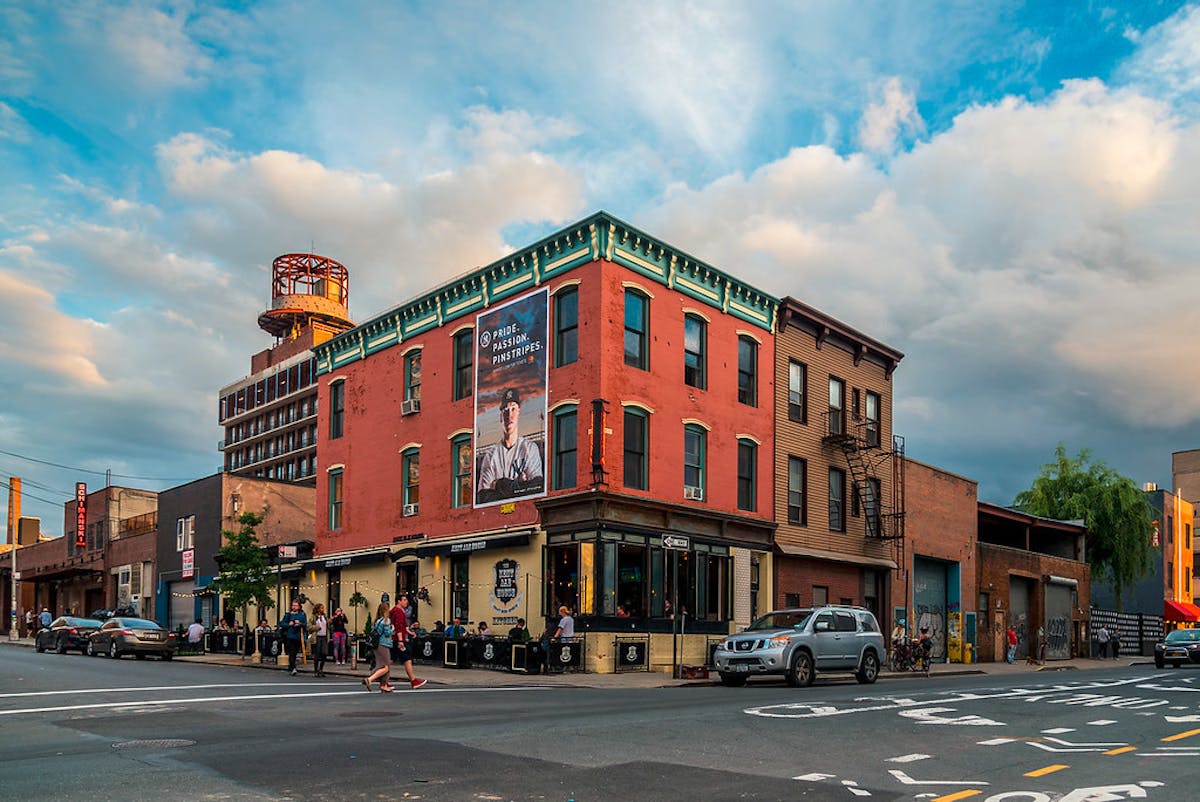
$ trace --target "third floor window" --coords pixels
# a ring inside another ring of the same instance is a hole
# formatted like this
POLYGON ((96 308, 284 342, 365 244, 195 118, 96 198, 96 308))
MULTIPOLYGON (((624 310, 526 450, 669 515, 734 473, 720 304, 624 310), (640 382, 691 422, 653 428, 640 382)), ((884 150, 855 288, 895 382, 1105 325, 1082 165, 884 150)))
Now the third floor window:
POLYGON ((473 375, 474 337, 473 330, 469 329, 460 332, 455 335, 453 341, 454 370, 453 379, 453 399, 457 400, 471 396, 473 392, 473 375))
POLYGON ((758 342, 746 336, 738 336, 738 401, 749 406, 757 406, 757 372, 758 342))
POLYGON ((807 423, 807 406, 806 399, 807 367, 802 363, 789 360, 788 389, 788 420, 800 423, 807 423))
POLYGON ((345 381, 336 381, 330 385, 330 439, 336 439, 342 437, 344 430, 345 402, 345 381))
POLYGON ((637 290, 627 289, 625 293, 624 326, 624 360, 626 365, 648 371, 648 315, 649 299, 637 290))
POLYGON ((418 349, 409 353, 404 359, 404 400, 419 400, 421 396, 421 367, 422 351, 418 349))
POLYGON ((841 434, 845 432, 845 385, 843 381, 835 377, 831 376, 829 380, 829 395, 828 434, 841 434))
POLYGON ((704 320, 695 315, 687 314, 685 318, 684 342, 685 384, 701 389, 706 389, 706 325, 704 320))
POLYGON ((555 335, 554 348, 554 363, 556 367, 573 363, 578 360, 578 291, 575 287, 561 291, 555 296, 554 305, 555 335))

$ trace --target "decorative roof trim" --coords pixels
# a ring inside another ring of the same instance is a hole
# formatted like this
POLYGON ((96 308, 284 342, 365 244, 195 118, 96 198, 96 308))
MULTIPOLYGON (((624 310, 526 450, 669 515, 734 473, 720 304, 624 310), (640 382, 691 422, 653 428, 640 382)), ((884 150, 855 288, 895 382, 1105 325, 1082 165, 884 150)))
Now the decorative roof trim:
POLYGON ((736 317, 755 327, 774 332, 781 301, 601 211, 491 264, 476 269, 397 306, 313 348, 320 376, 388 347, 392 347, 426 331, 466 317, 499 302, 546 283, 582 265, 601 260, 620 265, 656 283, 690 296, 696 301, 736 317))

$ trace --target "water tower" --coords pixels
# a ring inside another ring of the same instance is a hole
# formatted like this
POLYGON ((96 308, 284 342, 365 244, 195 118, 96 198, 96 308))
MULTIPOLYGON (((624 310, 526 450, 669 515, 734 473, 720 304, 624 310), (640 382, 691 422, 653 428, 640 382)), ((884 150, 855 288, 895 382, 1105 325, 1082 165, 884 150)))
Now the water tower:
POLYGON ((293 339, 307 328, 336 334, 354 327, 348 312, 348 272, 346 267, 337 261, 320 255, 295 253, 278 256, 273 263, 272 292, 271 307, 258 316, 259 327, 279 339, 293 339))

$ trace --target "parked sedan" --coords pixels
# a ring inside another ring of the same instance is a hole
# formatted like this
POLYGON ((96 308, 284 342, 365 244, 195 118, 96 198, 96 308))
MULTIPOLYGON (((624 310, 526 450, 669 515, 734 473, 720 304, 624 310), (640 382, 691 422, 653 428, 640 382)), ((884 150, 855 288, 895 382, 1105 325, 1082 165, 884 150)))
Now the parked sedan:
POLYGON ((1164 640, 1156 644, 1154 660, 1157 668, 1162 669, 1167 662, 1176 668, 1185 663, 1200 663, 1200 629, 1179 629, 1168 633, 1164 640))
POLYGON ((107 620, 90 637, 87 648, 87 653, 92 656, 105 654, 114 659, 126 654, 134 654, 139 660, 151 654, 156 655, 165 660, 170 660, 174 655, 177 645, 175 634, 167 631, 155 622, 138 618, 120 617, 107 620))
POLYGON ((91 618, 64 616, 53 621, 50 626, 39 631, 35 640, 36 651, 40 653, 52 650, 63 655, 69 650, 76 650, 85 653, 90 635, 101 627, 101 621, 91 618))

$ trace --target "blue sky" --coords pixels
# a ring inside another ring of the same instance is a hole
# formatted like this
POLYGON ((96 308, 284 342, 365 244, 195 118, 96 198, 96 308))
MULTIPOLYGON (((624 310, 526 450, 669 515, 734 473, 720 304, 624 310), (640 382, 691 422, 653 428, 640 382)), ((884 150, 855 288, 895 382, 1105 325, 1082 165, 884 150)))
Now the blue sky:
POLYGON ((249 355, 271 344, 254 322, 269 300, 268 269, 274 255, 313 248, 350 267, 352 316, 361 319, 601 208, 774 294, 796 296, 907 353, 896 375, 896 423, 912 456, 979 480, 982 499, 1008 503, 1063 440, 1072 451, 1086 447, 1135 480, 1170 484, 1170 451, 1200 446, 1196 293, 1200 167, 1200 8, 1188 3, 818 3, 166 3, 0 2, 0 375, 8 376, 0 433, 0 474, 26 478, 26 510, 56 534, 74 481, 103 482, 102 476, 27 461, 14 454, 86 470, 149 478, 120 482, 160 489, 218 469, 215 390, 247 372, 249 355))

